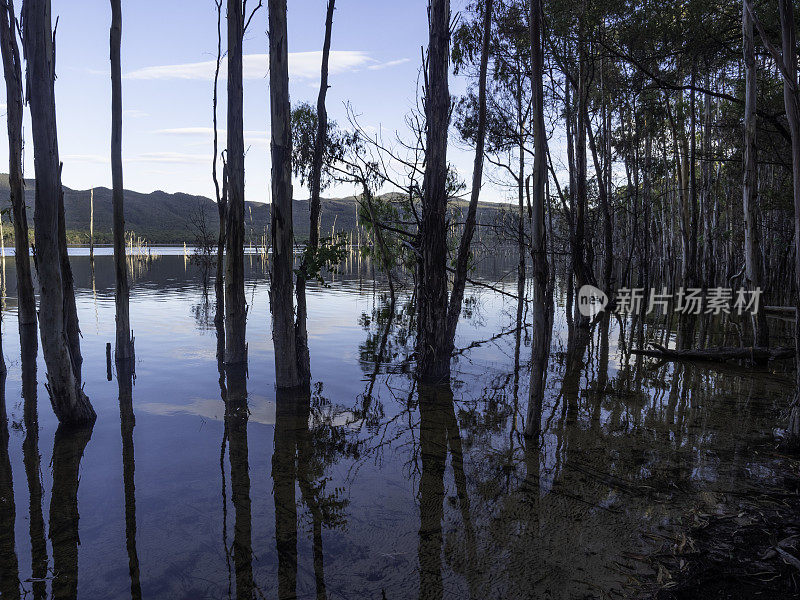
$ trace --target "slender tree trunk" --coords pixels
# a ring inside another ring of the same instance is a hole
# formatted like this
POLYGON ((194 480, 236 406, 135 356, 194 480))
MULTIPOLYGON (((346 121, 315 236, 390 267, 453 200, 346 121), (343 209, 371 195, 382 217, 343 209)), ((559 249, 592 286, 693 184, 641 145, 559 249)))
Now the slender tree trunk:
POLYGON ((23 6, 24 48, 28 71, 27 76, 34 148, 34 158, 36 177, 35 229, 40 297, 39 322, 51 401, 55 413, 61 423, 74 424, 93 422, 97 416, 81 387, 79 355, 75 357, 76 346, 70 342, 65 307, 71 303, 74 308, 74 295, 69 299, 71 272, 65 274, 61 240, 66 251, 65 233, 60 226, 63 221, 63 202, 58 151, 54 88, 55 60, 49 0, 25 0, 23 6))
POLYGON ((483 28, 483 37, 480 63, 478 101, 478 119, 471 195, 465 224, 458 251, 452 289, 448 309, 447 320, 448 362, 454 346, 456 330, 461 312, 469 262, 471 241, 474 235, 478 202, 482 183, 486 129, 486 97, 488 58, 490 43, 493 0, 486 0, 484 7, 483 28))
POLYGON ((273 251, 270 290, 277 388, 290 388, 298 386, 300 382, 297 366, 297 356, 294 326, 293 287, 293 236, 291 158, 291 116, 290 112, 287 35, 286 0, 269 0, 269 65, 271 120, 272 190, 271 230, 273 251))
POLYGON ((93 187, 90 191, 90 216, 89 221, 90 253, 89 255, 90 263, 93 269, 94 261, 94 239, 93 235, 94 231, 94 216, 93 187))
MULTIPOLYGON (((587 128, 586 119, 588 115, 587 104, 588 69, 586 53, 585 30, 585 17, 582 13, 579 18, 578 50, 579 56, 579 71, 577 93, 577 101, 578 107, 575 150, 576 170, 575 245, 573 256, 573 268, 575 272, 577 290, 587 284, 592 282, 591 274, 592 266, 587 258, 586 249, 586 232, 585 217, 588 199, 587 184, 587 158, 586 154, 587 146, 587 128)), ((588 318, 576 312, 576 323, 582 327, 588 326, 589 322, 588 318)))
POLYGON ((429 35, 427 87, 425 97, 426 127, 426 150, 420 237, 420 247, 417 352, 418 374, 422 380, 431 383, 449 380, 450 368, 447 319, 448 303, 446 206, 447 208, 447 143, 450 109, 448 74, 450 42, 450 0, 429 0, 429 35))
MULTIPOLYGON (((756 107, 757 82, 752 18, 743 0, 742 16, 743 40, 745 73, 745 93, 743 171, 743 204, 745 243, 746 287, 751 290, 764 287, 762 250, 758 224, 757 186, 756 107)), ((754 335, 753 346, 767 347, 769 343, 769 334, 765 311, 761 310, 752 316, 754 335)))
POLYGON ((517 79, 516 99, 518 136, 518 161, 517 184, 517 237, 518 265, 517 272, 519 293, 524 295, 524 289, 526 274, 525 210, 525 133, 526 125, 522 105, 523 86, 522 81, 522 72, 517 79))
MULTIPOLYGON (((595 138, 587 114, 584 120, 587 130, 589 144, 598 183, 598 192, 603 218, 604 252, 603 273, 603 283, 605 287, 605 291, 609 296, 613 296, 613 222, 609 196, 604 174, 599 158, 595 138)), ((610 156, 605 159, 610 160, 610 156)))
POLYGON ((228 0, 227 8, 228 58, 227 90, 228 94, 227 117, 227 166, 226 233, 224 296, 226 341, 225 346, 225 363, 231 365, 247 362, 246 339, 246 302, 244 288, 244 163, 242 49, 244 27, 243 0, 228 0))
POLYGON ((113 235, 115 268, 116 342, 115 355, 117 362, 134 359, 134 351, 130 325, 129 304, 129 289, 128 272, 125 245, 124 195, 122 153, 122 100, 121 55, 122 17, 121 0, 111 0, 112 18, 110 33, 110 51, 112 90, 112 128, 111 155, 113 198, 113 235))
POLYGON ((10 199, 12 208, 15 240, 15 259, 18 295, 18 321, 20 329, 30 327, 36 328, 36 308, 28 241, 29 235, 25 203, 22 158, 23 136, 22 138, 23 99, 22 69, 16 31, 16 21, 13 0, 8 0, 5 7, 0 7, 0 49, 2 53, 7 99, 6 107, 9 145, 9 177, 10 199))
POLYGON ((539 432, 551 337, 549 312, 553 297, 548 298, 548 270, 545 218, 545 189, 547 177, 546 156, 546 135, 544 119, 542 26, 542 0, 531 0, 530 24, 532 105, 534 150, 532 201, 531 252, 533 268, 533 320, 532 365, 528 411, 525 432, 525 436, 532 436, 539 432))
MULTIPOLYGON (((328 120, 326 106, 326 98, 328 87, 328 76, 333 14, 335 7, 335 0, 328 0, 325 30, 322 54, 321 77, 317 103, 317 128, 312 165, 311 183, 310 222, 308 250, 315 253, 319 247, 321 177, 324 150, 327 144, 328 120)), ((296 293, 297 301, 296 346, 298 366, 298 373, 301 383, 308 384, 311 378, 310 357, 308 345, 307 322, 306 285, 308 275, 305 260, 298 271, 296 293)))
MULTIPOLYGON (((798 88, 797 69, 796 32, 792 0, 778 0, 782 37, 782 50, 784 77, 784 101, 791 135, 793 178, 795 267, 794 281, 796 309, 800 315, 800 254, 800 92, 798 88)), ((787 433, 787 445, 795 449, 800 448, 800 352, 797 352, 796 392, 791 409, 787 433)), ((796 347, 800 351, 800 319, 795 319, 795 333, 796 347)))
MULTIPOLYGON (((212 178, 214 185, 217 204, 219 223, 217 250, 215 284, 215 296, 216 300, 215 315, 215 326, 224 328, 224 268, 226 219, 225 219, 227 195, 226 174, 227 169, 223 166, 223 175, 222 192, 220 188, 217 167, 219 156, 218 139, 219 141, 217 108, 218 104, 219 75, 221 66, 222 54, 222 0, 215 0, 217 11, 217 52, 213 90, 212 106, 213 122, 213 149, 212 178)), ((224 332, 223 330, 222 353, 217 357, 224 362, 224 332)))

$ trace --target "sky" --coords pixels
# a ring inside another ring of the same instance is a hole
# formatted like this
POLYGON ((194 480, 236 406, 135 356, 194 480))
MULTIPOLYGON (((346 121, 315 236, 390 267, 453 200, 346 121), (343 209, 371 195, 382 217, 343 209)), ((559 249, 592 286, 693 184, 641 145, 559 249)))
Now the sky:
MULTIPOLYGON (((125 188, 143 192, 158 190, 213 196, 212 167, 211 102, 217 39, 215 0, 123 0, 122 70, 123 74, 123 155, 125 188)), ((393 139, 395 131, 406 132, 405 117, 414 106, 422 47, 427 45, 427 0, 338 0, 333 25, 330 82, 327 103, 330 119, 347 124, 345 102, 350 102, 362 126, 393 139)), ((110 185, 110 82, 109 49, 110 3, 106 0, 52 0, 53 20, 58 16, 56 97, 60 154, 63 166, 63 184, 76 190, 110 185)), ((246 152, 246 199, 252 201, 269 202, 269 117, 267 11, 265 6, 254 15, 244 42, 244 121, 246 152)), ((291 102, 317 102, 326 0, 288 0, 291 102)), ((453 143, 449 158, 466 182, 471 177, 472 153, 453 143)), ((25 177, 34 177, 29 115, 25 109, 25 177)), ((224 73, 221 77, 219 115, 222 144, 224 148, 225 100, 224 73)), ((327 196, 342 196, 355 192, 353 186, 339 186, 326 191, 327 196)), ((451 76, 451 93, 458 94, 465 90, 467 81, 451 76)), ((0 135, 0 165, 8 164, 7 137, 0 135)), ((504 200, 502 191, 493 188, 482 195, 485 200, 504 200)), ((295 182, 295 198, 307 198, 308 192, 295 182)), ((460 10, 460 2, 453 0, 453 12, 460 10)), ((223 51, 226 33, 223 14, 223 51)))

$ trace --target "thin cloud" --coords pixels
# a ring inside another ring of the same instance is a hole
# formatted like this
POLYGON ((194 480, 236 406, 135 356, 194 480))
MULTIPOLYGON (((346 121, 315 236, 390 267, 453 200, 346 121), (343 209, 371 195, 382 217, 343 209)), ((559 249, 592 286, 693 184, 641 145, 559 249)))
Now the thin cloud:
MULTIPOLYGON (((171 128, 158 130, 154 133, 174 136, 209 136, 213 135, 213 128, 209 127, 185 127, 181 128, 171 128)), ((219 130, 219 135, 223 135, 225 130, 219 130)))
POLYGON ((399 59, 390 61, 383 63, 374 64, 367 67, 367 69, 372 70, 380 70, 396 66, 410 62, 411 58, 403 58, 399 59))
MULTIPOLYGON (((197 80, 208 81, 213 80, 216 64, 214 60, 202 62, 145 67, 126 73, 123 77, 130 80, 197 80)), ((291 77, 301 79, 319 77, 322 51, 289 53, 289 71, 291 77)), ((374 62, 365 51, 330 51, 330 74, 358 70, 374 62)), ((263 79, 268 75, 269 54, 250 54, 243 57, 243 79, 263 79)), ((222 61, 220 78, 223 82, 227 76, 227 61, 222 61)))
MULTIPOLYGON (((213 136, 213 128, 202 126, 191 127, 171 128, 156 130, 154 134, 185 138, 196 138, 211 139, 213 136)), ((244 137, 246 142, 256 144, 264 144, 269 142, 269 133, 265 130, 245 130, 244 137)), ((225 128, 218 129, 218 137, 223 145, 227 133, 225 128)))
POLYGON ((201 164, 208 161, 208 157, 205 155, 180 153, 178 152, 151 152, 141 154, 129 159, 128 162, 152 163, 173 164, 201 164))
POLYGON ((146 112, 141 110, 135 109, 128 109, 123 111, 123 116, 131 118, 145 118, 151 116, 146 112))
POLYGON ((68 154, 63 157, 66 164, 73 163, 105 164, 110 163, 110 157, 94 154, 68 154))

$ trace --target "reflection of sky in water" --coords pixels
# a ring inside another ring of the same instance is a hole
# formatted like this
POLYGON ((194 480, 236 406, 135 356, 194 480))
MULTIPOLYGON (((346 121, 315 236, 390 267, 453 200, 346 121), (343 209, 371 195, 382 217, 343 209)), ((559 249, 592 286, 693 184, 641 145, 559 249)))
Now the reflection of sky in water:
MULTIPOLYGON (((453 403, 422 417, 402 359, 413 350, 408 309, 396 318, 385 344, 384 361, 376 368, 373 354, 381 344, 384 323, 375 316, 386 306, 385 285, 371 281, 369 264, 352 259, 328 287, 312 286, 308 299, 310 344, 315 389, 310 417, 313 481, 347 501, 343 523, 322 530, 326 584, 330 597, 414 597, 420 580, 439 570, 446 596, 507 597, 535 588, 562 598, 598 594, 598 589, 620 591, 640 566, 622 558, 621 551, 641 551, 653 545, 643 533, 664 524, 667 530, 691 506, 712 510, 731 499, 726 495, 774 478, 773 460, 750 450, 768 438, 792 386, 785 375, 755 376, 639 362, 623 354, 618 323, 611 323, 606 373, 599 359, 599 334, 590 337, 570 370, 566 319, 557 311, 543 420, 545 442, 540 454, 527 451, 520 433, 526 408, 531 329, 523 331, 516 396, 514 371, 516 299, 471 286, 456 347, 476 346, 456 356, 453 371, 453 403), (439 547, 426 531, 420 546, 420 520, 443 523, 439 547), (604 391, 596 383, 604 375, 609 383, 604 391), (540 472, 538 483, 527 475, 540 472)), ((137 541, 144 597, 213 598, 227 596, 229 573, 225 545, 233 544, 236 514, 229 454, 222 447, 226 421, 217 368, 212 285, 208 304, 201 291, 199 274, 178 249, 164 252, 148 268, 138 268, 132 291, 131 320, 136 340, 136 382, 133 390, 137 541)), ((130 588, 125 538, 125 504, 117 381, 106 381, 105 344, 114 337, 112 258, 103 250, 96 259, 94 287, 86 257, 73 257, 82 331, 85 387, 99 415, 80 467, 79 597, 88 599, 126 597, 130 588)), ((277 595, 277 563, 273 469, 276 422, 276 396, 266 277, 258 256, 248 257, 249 348, 247 445, 253 580, 266 597, 277 595)), ((6 261, 7 293, 3 344, 9 371, 5 394, 11 426, 9 446, 16 508, 16 550, 21 580, 30 577, 29 498, 21 447, 24 437, 13 261, 6 261)), ((314 595, 313 515, 298 484, 297 596, 314 595)), ((45 524, 48 520, 52 487, 51 458, 56 421, 48 404, 40 353, 38 388, 45 524)), ((515 268, 514 257, 484 263, 475 277, 494 281, 515 268)), ((497 285, 515 294, 513 274, 497 285)), ((236 442, 236 429, 229 430, 227 444, 236 442)))

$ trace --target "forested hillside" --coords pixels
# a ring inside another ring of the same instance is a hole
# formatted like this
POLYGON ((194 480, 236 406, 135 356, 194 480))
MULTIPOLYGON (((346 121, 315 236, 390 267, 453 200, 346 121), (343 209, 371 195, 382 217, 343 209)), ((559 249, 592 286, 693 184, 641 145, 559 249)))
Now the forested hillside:
MULTIPOLYGON (((125 189, 125 210, 126 230, 144 238, 151 244, 195 243, 198 233, 195 222, 204 212, 209 232, 215 236, 218 232, 217 208, 214 201, 206 197, 188 194, 157 191, 148 194, 125 189)), ((64 186, 66 226, 70 245, 89 244, 90 190, 74 190, 64 186)), ((336 232, 354 231, 356 223, 356 197, 322 199, 321 229, 323 235, 329 235, 335 225, 336 232)), ((112 244, 112 192, 108 187, 94 188, 94 225, 95 245, 112 244)), ((245 223, 247 239, 256 243, 266 233, 270 219, 270 204, 246 202, 245 223)), ((309 217, 308 200, 294 200, 294 230, 296 239, 303 240, 308 237, 309 217)), ((483 203, 479 209, 478 222, 493 225, 501 220, 503 211, 511 209, 508 205, 483 203)), ((25 193, 29 224, 33 225, 33 211, 35 203, 35 181, 28 179, 26 183, 25 193)), ((8 175, 4 173, 0 175, 0 209, 9 208, 9 194, 8 175)), ((10 225, 8 214, 4 216, 6 242, 13 240, 13 229, 10 225)))

